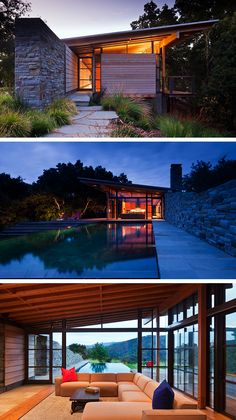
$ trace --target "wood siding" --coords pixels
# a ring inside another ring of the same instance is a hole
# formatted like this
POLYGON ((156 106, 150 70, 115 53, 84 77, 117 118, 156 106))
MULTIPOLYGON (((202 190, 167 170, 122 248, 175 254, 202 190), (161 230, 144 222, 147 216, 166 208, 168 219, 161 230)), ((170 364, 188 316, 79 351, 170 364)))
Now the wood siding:
POLYGON ((5 386, 6 386, 25 380, 25 338, 23 330, 14 326, 6 325, 5 328, 5 386))
POLYGON ((2 324, 0 324, 0 391, 4 384, 4 325, 2 324))
POLYGON ((156 93, 156 54, 101 54, 101 87, 109 94, 119 92, 130 95, 145 96, 154 96, 156 93))
POLYGON ((66 93, 73 91, 78 89, 78 58, 76 54, 69 48, 66 45, 66 93))

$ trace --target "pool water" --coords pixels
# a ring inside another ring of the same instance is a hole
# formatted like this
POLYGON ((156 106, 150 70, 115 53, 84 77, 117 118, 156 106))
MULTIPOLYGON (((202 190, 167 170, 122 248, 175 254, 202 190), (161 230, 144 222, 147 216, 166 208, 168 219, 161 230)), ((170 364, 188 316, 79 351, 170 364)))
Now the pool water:
POLYGON ((122 363, 90 363, 90 362, 85 365, 77 370, 77 372, 84 373, 126 373, 131 371, 130 368, 122 363))
POLYGON ((100 223, 82 224, 75 228, 43 232, 8 238, 0 239, 0 278, 8 279, 13 278, 43 278, 57 279, 64 278, 84 278, 88 279, 117 278, 134 278, 155 279, 159 277, 158 272, 156 251, 152 223, 121 223, 100 223))

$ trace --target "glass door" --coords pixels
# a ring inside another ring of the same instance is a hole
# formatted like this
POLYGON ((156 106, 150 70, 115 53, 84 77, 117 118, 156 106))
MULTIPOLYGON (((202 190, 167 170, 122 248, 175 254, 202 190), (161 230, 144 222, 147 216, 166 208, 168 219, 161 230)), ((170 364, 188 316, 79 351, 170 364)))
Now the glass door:
POLYGON ((81 57, 79 60, 79 89, 82 90, 92 90, 93 88, 93 61, 92 57, 81 57))

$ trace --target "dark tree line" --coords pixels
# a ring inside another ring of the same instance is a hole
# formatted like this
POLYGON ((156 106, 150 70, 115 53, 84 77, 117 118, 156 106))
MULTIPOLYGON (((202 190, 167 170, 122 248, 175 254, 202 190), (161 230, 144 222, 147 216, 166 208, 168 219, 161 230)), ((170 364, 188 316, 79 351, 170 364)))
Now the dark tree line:
POLYGON ((106 202, 105 194, 87 186, 79 181, 80 177, 106 180, 125 183, 131 183, 123 172, 118 177, 101 166, 94 168, 91 166, 85 166, 79 159, 75 164, 69 163, 59 163, 55 168, 51 168, 43 171, 36 182, 31 185, 24 182, 20 177, 11 179, 10 175, 4 173, 0 175, 0 227, 21 220, 52 220, 62 216, 69 217, 75 213, 80 213, 80 217, 93 217, 105 216, 106 202))
POLYGON ((214 167, 210 162, 198 161, 194 164, 193 162, 190 173, 184 176, 183 181, 183 187, 185 191, 201 192, 227 182, 231 180, 236 179, 236 160, 228 160, 223 156, 214 167))
POLYGON ((13 87, 14 75, 14 41, 15 19, 24 15, 29 12, 31 7, 29 1, 19 0, 1 0, 0 3, 0 88, 1 85, 9 87, 13 87))

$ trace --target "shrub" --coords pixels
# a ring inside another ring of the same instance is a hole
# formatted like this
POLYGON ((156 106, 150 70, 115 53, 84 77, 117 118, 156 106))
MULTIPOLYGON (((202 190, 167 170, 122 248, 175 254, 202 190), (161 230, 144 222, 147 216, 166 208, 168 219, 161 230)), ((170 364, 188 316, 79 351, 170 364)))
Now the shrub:
POLYGON ((31 135, 35 137, 38 137, 47 134, 56 127, 55 120, 52 118, 46 113, 34 110, 35 111, 31 111, 27 114, 31 122, 31 135))
POLYGON ((26 108, 23 104, 19 98, 15 98, 12 96, 7 92, 3 92, 1 93, 0 94, 0 110, 3 112, 8 110, 15 111, 24 111, 26 108))
POLYGON ((124 122, 128 123, 132 123, 143 128, 145 125, 145 129, 151 125, 151 114, 150 107, 142 101, 138 101, 134 99, 129 97, 125 97, 122 93, 112 95, 106 96, 101 101, 104 110, 112 110, 116 111, 119 116, 124 122))
POLYGON ((142 135, 135 130, 136 129, 128 125, 124 125, 124 126, 119 127, 111 132, 111 137, 142 137, 142 135))
POLYGON ((207 127, 203 125, 198 121, 184 120, 179 119, 173 116, 158 116, 155 123, 162 133, 167 137, 222 137, 222 133, 221 133, 216 130, 207 127))
POLYGON ((61 98, 63 99, 58 99, 53 101, 52 103, 48 108, 49 111, 62 111, 66 112, 70 115, 76 115, 77 113, 77 109, 75 103, 69 99, 65 98, 61 98))
POLYGON ((29 117, 25 114, 13 111, 7 111, 3 114, 0 114, 0 137, 26 137, 30 135, 31 131, 31 123, 29 117))
POLYGON ((67 125, 71 124, 71 118, 70 114, 66 111, 59 109, 49 109, 47 112, 47 116, 53 121, 56 127, 60 127, 64 125, 67 125))

